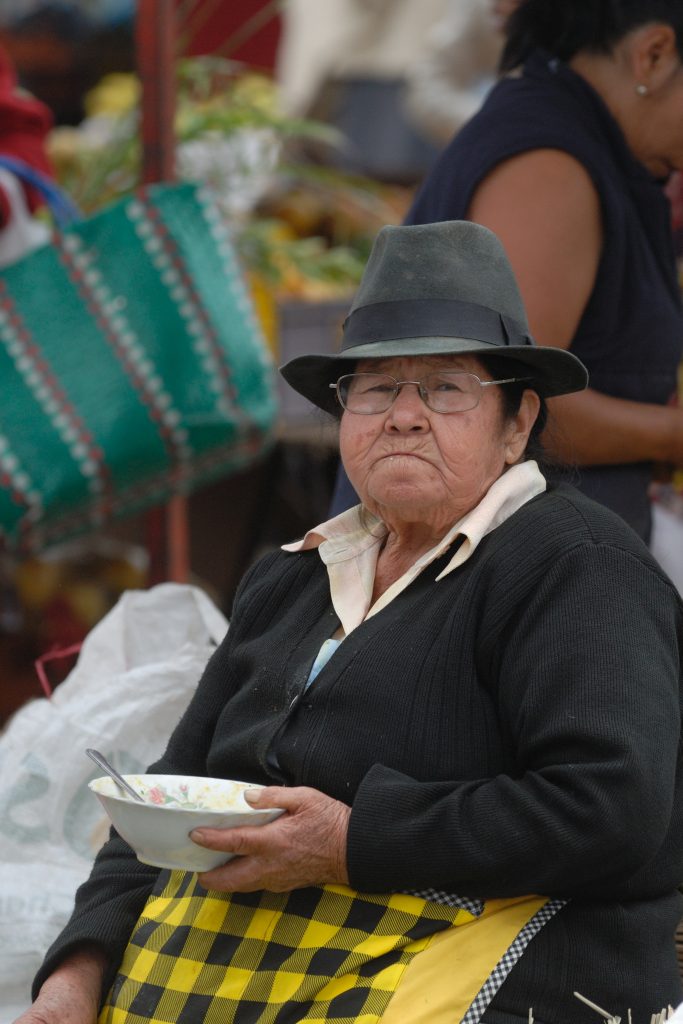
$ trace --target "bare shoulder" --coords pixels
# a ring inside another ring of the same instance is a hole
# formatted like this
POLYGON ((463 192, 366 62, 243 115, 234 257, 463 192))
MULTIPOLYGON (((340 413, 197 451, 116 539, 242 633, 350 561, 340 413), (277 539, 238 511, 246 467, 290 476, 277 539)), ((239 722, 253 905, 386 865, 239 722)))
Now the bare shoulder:
POLYGON ((565 202, 582 205, 587 215, 599 213, 599 198, 596 188, 586 167, 576 158, 566 151, 554 148, 527 151, 507 159, 496 165, 478 186, 471 205, 472 213, 482 204, 514 190, 518 200, 528 199, 536 205, 545 202, 556 203, 560 197, 565 202))
POLYGON ((478 186, 468 211, 468 218, 489 227, 503 242, 518 279, 527 310, 532 331, 539 342, 567 347, 570 343, 595 284, 603 242, 602 221, 599 196, 586 168, 567 152, 556 149, 538 149, 515 156, 496 166, 478 186))

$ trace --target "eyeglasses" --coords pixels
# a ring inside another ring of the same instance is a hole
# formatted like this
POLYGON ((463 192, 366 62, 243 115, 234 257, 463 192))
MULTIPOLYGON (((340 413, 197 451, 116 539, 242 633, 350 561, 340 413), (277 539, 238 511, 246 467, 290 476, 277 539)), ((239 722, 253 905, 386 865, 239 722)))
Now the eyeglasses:
POLYGON ((404 385, 415 385, 422 400, 429 409, 435 412, 449 414, 471 410, 479 404, 483 388, 495 385, 526 382, 532 378, 511 378, 483 381, 473 373, 457 371, 435 371, 416 381, 400 381, 388 374, 372 373, 356 373, 343 376, 328 387, 336 390, 338 401, 345 410, 354 414, 371 415, 386 412, 392 405, 404 385))

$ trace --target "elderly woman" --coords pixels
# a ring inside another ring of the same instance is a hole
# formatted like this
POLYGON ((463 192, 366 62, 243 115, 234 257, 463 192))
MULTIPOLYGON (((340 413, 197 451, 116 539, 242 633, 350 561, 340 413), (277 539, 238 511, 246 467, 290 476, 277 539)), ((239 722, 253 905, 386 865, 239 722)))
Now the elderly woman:
POLYGON ((287 381, 323 409, 341 408, 340 454, 363 503, 257 563, 241 583, 228 632, 155 771, 229 777, 266 785, 251 801, 287 812, 266 827, 192 833, 196 843, 240 856, 200 876, 141 865, 114 834, 78 895, 71 921, 52 947, 36 980, 36 1002, 21 1024, 94 1024, 128 1024, 254 1024, 327 1021, 393 1024, 520 1024, 529 1020, 578 1024, 597 1019, 575 991, 612 1013, 645 1021, 652 1011, 683 998, 672 938, 683 909, 677 886, 683 877, 680 674, 682 606, 670 583, 635 534, 617 516, 564 485, 550 488, 532 457, 546 398, 585 387, 586 371, 572 353, 534 346, 510 266, 495 235, 474 223, 445 223, 380 231, 337 356, 302 356, 282 368, 287 381))

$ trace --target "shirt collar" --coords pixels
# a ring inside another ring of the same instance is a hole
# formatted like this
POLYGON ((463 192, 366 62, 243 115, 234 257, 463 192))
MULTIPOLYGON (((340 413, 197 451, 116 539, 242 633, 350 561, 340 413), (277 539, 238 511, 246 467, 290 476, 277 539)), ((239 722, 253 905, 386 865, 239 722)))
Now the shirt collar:
POLYGON ((532 460, 517 464, 509 469, 493 483, 478 505, 457 522, 439 543, 423 557, 426 564, 443 554, 459 534, 463 536, 463 541, 452 559, 436 578, 442 579, 469 558, 484 537, 503 523, 528 501, 546 490, 546 481, 536 462, 532 460))
POLYGON ((439 542, 421 557, 371 606, 375 568, 382 542, 388 532, 384 523, 358 505, 308 531, 302 540, 283 545, 284 551, 299 552, 316 548, 329 573, 332 602, 346 633, 385 606, 404 589, 431 563, 443 555, 459 535, 463 538, 452 558, 435 579, 441 580, 470 558, 483 538, 504 522, 529 500, 546 490, 546 482, 535 461, 526 461, 512 467, 493 483, 478 505, 455 523, 439 542))

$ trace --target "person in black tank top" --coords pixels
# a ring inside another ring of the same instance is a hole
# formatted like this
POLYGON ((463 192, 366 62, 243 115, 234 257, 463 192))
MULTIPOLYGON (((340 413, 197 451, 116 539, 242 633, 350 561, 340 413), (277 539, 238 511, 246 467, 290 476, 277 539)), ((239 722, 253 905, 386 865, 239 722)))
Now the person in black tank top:
MULTIPOLYGON (((585 493, 616 511, 648 542, 651 529, 649 490, 654 462, 683 467, 683 411, 667 405, 676 389, 676 374, 683 346, 683 322, 668 204, 662 185, 672 171, 683 166, 683 3, 672 0, 583 0, 569 4, 550 4, 545 0, 526 0, 510 18, 502 67, 506 73, 480 111, 447 147, 421 188, 407 217, 408 224, 467 218, 485 224, 500 236, 517 274, 535 337, 543 344, 571 349, 589 369, 591 386, 587 392, 551 403, 551 424, 545 443, 559 460, 577 468, 571 479, 585 493)), ((340 479, 332 508, 336 512, 356 502, 347 482, 340 479)))

